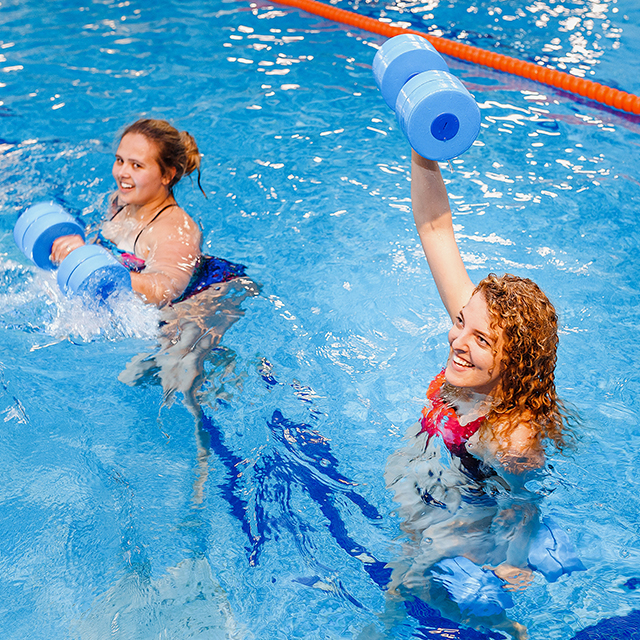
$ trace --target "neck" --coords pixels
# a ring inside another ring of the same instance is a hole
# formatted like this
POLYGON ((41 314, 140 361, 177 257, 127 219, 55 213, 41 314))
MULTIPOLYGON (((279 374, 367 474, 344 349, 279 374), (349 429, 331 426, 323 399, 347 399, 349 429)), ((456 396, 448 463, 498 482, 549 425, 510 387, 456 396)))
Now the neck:
POLYGON ((494 396, 481 393, 465 388, 456 387, 445 382, 442 389, 442 396, 446 403, 454 408, 462 424, 482 416, 486 416, 490 411, 494 401, 494 396), (463 420, 466 416, 467 420, 463 420))
POLYGON ((173 196, 170 192, 166 191, 166 192, 151 200, 141 205, 136 205, 132 204, 127 206, 130 215, 141 222, 145 222, 154 216, 164 206, 175 203, 173 196))

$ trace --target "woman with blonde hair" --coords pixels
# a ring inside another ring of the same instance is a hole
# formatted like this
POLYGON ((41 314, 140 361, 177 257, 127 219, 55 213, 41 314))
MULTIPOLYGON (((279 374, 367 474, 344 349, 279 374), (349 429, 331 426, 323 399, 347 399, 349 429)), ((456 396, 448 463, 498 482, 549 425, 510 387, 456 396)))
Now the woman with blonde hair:
MULTIPOLYGON (((132 288, 145 302, 161 306, 190 296, 217 282, 225 281, 244 275, 244 267, 220 259, 204 256, 201 251, 202 234, 198 225, 178 204, 174 195, 174 187, 184 177, 197 171, 200 185, 200 153, 195 140, 188 132, 178 130, 165 120, 141 119, 128 126, 121 135, 112 170, 117 189, 112 198, 110 216, 101 226, 96 241, 111 251, 130 271, 132 288)), ((72 251, 85 243, 80 235, 59 237, 52 245, 52 262, 59 263, 72 251)))
MULTIPOLYGON (((125 128, 119 140, 112 169, 117 188, 111 199, 111 209, 93 241, 104 246, 130 271, 132 289, 144 302, 161 308, 157 349, 134 356, 118 379, 131 386, 143 382, 151 372, 162 385, 165 403, 170 405, 177 392, 182 394, 186 406, 196 419, 196 438, 200 476, 194 488, 195 499, 200 501, 208 471, 209 437, 202 427, 202 411, 197 399, 203 376, 204 362, 218 346, 225 331, 243 316, 242 300, 259 292, 256 284, 246 276, 244 266, 201 253, 202 234, 199 226, 177 203, 173 189, 182 178, 197 171, 199 187, 201 154, 194 138, 187 131, 179 131, 166 120, 140 119, 125 128)), ((85 243, 80 235, 59 237, 52 245, 51 260, 58 264, 72 251, 85 243)))

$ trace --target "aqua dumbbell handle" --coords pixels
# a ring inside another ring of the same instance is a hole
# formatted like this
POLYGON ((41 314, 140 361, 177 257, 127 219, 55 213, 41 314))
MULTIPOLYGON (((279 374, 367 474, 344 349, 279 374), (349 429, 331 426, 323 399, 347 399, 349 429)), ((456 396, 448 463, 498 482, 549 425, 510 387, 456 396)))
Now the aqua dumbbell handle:
POLYGON ((81 224, 58 204, 51 202, 43 202, 30 207, 20 216, 14 228, 14 240, 22 252, 40 268, 52 270, 57 266, 51 262, 50 257, 53 242, 59 237, 66 235, 79 235, 84 239, 84 230, 81 224))
POLYGON ((80 247, 71 252, 62 262, 57 274, 57 281, 60 289, 68 295, 85 295, 95 299, 105 299, 115 292, 131 289, 131 278, 128 269, 115 259, 112 254, 103 247, 93 244, 88 244, 80 247))

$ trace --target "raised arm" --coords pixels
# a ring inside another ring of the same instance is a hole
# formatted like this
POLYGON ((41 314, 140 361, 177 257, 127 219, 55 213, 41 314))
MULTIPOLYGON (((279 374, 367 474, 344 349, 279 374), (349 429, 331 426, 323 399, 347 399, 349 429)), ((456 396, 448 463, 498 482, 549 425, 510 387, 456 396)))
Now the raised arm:
POLYGON ((451 211, 445 185, 437 162, 428 160, 412 150, 412 173, 411 194, 414 219, 429 266, 443 303, 453 321, 462 308, 469 300, 474 289, 474 285, 470 279, 462 260, 454 235, 451 211))

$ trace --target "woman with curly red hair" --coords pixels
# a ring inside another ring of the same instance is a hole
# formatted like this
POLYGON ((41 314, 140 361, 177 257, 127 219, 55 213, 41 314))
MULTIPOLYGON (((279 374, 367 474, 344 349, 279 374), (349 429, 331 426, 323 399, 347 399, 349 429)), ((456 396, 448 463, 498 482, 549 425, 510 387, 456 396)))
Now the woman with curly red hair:
POLYGON ((414 217, 423 248, 442 300, 453 322, 449 335, 450 353, 445 371, 442 392, 455 406, 455 397, 460 396, 455 413, 461 424, 465 422, 465 411, 470 411, 478 421, 475 440, 482 444, 485 454, 491 453, 505 466, 515 471, 543 466, 545 441, 551 441, 561 449, 566 439, 566 416, 556 394, 554 377, 557 343, 557 317, 554 307, 538 286, 530 280, 507 274, 501 277, 491 274, 474 287, 463 263, 454 235, 451 212, 445 187, 437 163, 421 157, 414 150, 412 158, 412 198, 414 217), (474 407, 463 401, 467 393, 481 394, 474 407))
MULTIPOLYGON (((395 495, 404 530, 411 536, 402 556, 394 564, 389 593, 404 597, 412 593, 440 606, 451 616, 451 599, 438 597, 437 565, 448 558, 474 562, 478 571, 493 570, 503 588, 514 590, 526 587, 533 577, 528 552, 541 525, 538 510, 539 497, 527 491, 524 483, 545 465, 545 449, 549 442, 561 450, 567 439, 567 415, 556 394, 554 376, 558 340, 556 311, 546 296, 532 280, 511 275, 489 275, 474 286, 464 265, 455 239, 450 205, 438 164, 412 152, 412 199, 415 222, 437 289, 453 324, 448 335, 450 349, 447 364, 429 386, 422 419, 407 432, 407 445, 390 456, 384 478, 395 495)), ((515 637, 526 637, 523 627, 504 618, 502 624, 515 637)))

